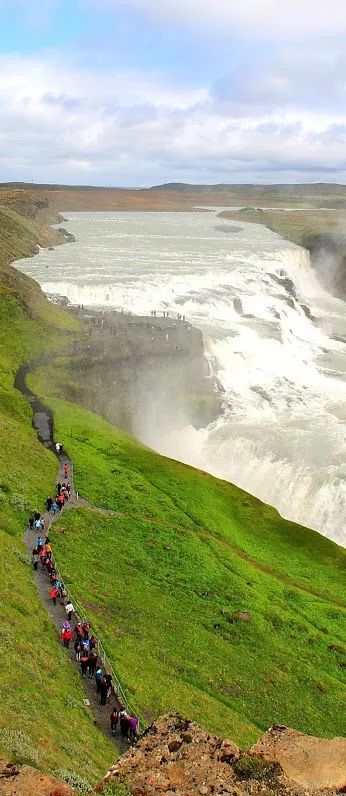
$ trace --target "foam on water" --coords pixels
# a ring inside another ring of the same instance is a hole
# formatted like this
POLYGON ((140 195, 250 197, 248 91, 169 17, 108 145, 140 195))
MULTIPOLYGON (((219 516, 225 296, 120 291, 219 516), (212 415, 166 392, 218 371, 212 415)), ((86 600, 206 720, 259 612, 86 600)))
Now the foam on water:
POLYGON ((19 267, 39 281, 45 291, 65 295, 74 303, 122 308, 141 314, 160 309, 184 314, 204 331, 206 354, 224 389, 223 415, 206 429, 197 430, 187 425, 178 432, 152 422, 152 411, 136 430, 143 441, 156 449, 234 482, 276 507, 286 517, 315 528, 341 544, 345 544, 346 511, 345 452, 346 345, 341 341, 346 338, 345 304, 324 291, 310 267, 309 253, 258 225, 221 223, 214 213, 161 213, 67 214, 76 243, 56 248, 53 253, 43 249, 37 257, 19 262, 19 267))

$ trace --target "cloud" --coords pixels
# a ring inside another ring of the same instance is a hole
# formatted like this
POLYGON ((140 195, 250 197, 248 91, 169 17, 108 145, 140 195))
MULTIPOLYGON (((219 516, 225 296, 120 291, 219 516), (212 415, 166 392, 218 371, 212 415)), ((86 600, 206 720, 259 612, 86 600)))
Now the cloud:
MULTIPOLYGON (((156 21, 172 22, 181 25, 199 28, 205 27, 223 32, 224 35, 239 34, 243 36, 268 39, 274 37, 297 40, 314 38, 319 35, 324 38, 332 36, 341 37, 346 33, 346 11, 345 0, 307 0, 215 0, 208 2, 200 0, 140 0, 97 0, 97 6, 112 9, 118 9, 122 7, 131 7, 143 15, 147 15, 156 21)), ((96 0, 88 0, 89 4, 96 0)))
POLYGON ((269 57, 263 52, 257 56, 256 63, 239 64, 233 71, 217 80, 211 88, 211 96, 214 102, 225 106, 228 112, 232 109, 235 114, 244 112, 246 106, 261 112, 289 107, 308 111, 311 107, 314 111, 325 109, 328 113, 337 112, 344 112, 346 96, 346 57, 343 50, 330 45, 319 48, 318 53, 314 47, 306 46, 303 51, 295 46, 281 48, 269 57))
MULTIPOLYGON (((207 86, 176 85, 160 74, 110 69, 95 72, 90 68, 58 63, 57 54, 47 53, 39 57, 0 56, 0 179, 34 179, 38 181, 135 185, 156 183, 167 179, 199 182, 240 181, 282 181, 330 179, 344 181, 346 172, 345 141, 346 119, 338 107, 328 113, 318 107, 297 108, 291 88, 284 95, 285 102, 275 106, 269 67, 266 89, 259 99, 251 94, 250 71, 242 83, 233 81, 233 94, 223 87, 209 91, 207 86)), ((288 80, 292 79, 286 55, 282 55, 281 77, 287 68, 288 80)))
POLYGON ((63 94, 58 95, 48 91, 47 93, 43 94, 41 98, 42 102, 48 105, 53 105, 61 107, 65 109, 74 108, 80 106, 80 100, 76 98, 63 94))

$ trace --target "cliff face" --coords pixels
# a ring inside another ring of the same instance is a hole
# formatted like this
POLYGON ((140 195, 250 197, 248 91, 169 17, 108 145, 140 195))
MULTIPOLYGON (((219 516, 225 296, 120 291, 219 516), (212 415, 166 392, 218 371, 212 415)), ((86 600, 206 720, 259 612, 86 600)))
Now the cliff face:
POLYGON ((308 209, 296 211, 284 212, 276 208, 267 209, 246 207, 236 211, 225 211, 218 214, 223 218, 265 225, 274 232, 307 249, 310 253, 311 265, 316 271, 321 284, 333 295, 342 299, 346 299, 346 235, 339 232, 345 228, 345 212, 339 209, 331 209, 327 212, 323 209, 308 209))
POLYGON ((188 422, 200 427, 216 418, 220 410, 220 400, 217 395, 215 381, 209 373, 208 364, 205 359, 202 333, 185 322, 164 318, 143 318, 116 313, 78 312, 84 321, 85 337, 84 353, 74 358, 59 370, 59 365, 54 366, 61 390, 66 398, 95 411, 120 428, 140 436, 141 426, 152 423, 176 428, 188 422))
POLYGON ((303 236, 302 245, 310 251, 312 268, 314 267, 323 286, 338 298, 346 300, 346 236, 339 234, 325 234, 314 233, 303 236))
POLYGON ((272 728, 248 753, 241 751, 231 740, 218 738, 177 713, 169 713, 158 720, 144 733, 136 747, 128 751, 112 768, 105 777, 105 782, 127 783, 133 796, 208 796, 214 794, 231 794, 235 796, 262 795, 299 796, 307 790, 311 796, 327 789, 336 792, 344 789, 346 784, 346 739, 338 738, 331 740, 313 738, 281 726, 272 728))

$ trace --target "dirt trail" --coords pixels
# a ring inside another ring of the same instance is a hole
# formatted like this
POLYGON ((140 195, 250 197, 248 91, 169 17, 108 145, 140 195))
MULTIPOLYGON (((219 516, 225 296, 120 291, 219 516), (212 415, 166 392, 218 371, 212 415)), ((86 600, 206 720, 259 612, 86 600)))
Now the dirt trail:
MULTIPOLYGON (((66 454, 57 456, 54 443, 54 435, 53 416, 51 410, 42 404, 37 397, 26 385, 25 378, 30 366, 25 364, 18 372, 14 383, 16 388, 20 390, 32 407, 33 413, 33 425, 37 431, 38 437, 44 446, 52 450, 55 454, 59 463, 57 482, 65 482, 64 465, 68 467, 68 479, 71 485, 71 496, 68 504, 70 508, 78 506, 73 481, 73 463, 66 454)), ((95 680, 88 677, 82 678, 80 664, 76 662, 72 642, 69 650, 65 651, 70 658, 72 665, 77 668, 82 680, 86 698, 89 702, 94 721, 107 736, 112 739, 119 752, 123 753, 128 747, 128 743, 122 741, 119 735, 112 736, 109 717, 113 707, 119 708, 119 701, 113 691, 105 706, 100 706, 100 698, 96 689, 95 680)), ((55 607, 49 596, 51 583, 47 572, 42 570, 39 563, 38 571, 33 573, 34 580, 44 607, 49 617, 55 626, 59 635, 63 621, 67 618, 64 606, 59 599, 55 607)), ((24 535, 24 542, 30 557, 35 546, 37 535, 36 531, 27 528, 24 535)), ((46 522, 46 534, 54 518, 53 511, 41 513, 46 522)), ((76 620, 76 615, 73 615, 72 624, 76 620)))

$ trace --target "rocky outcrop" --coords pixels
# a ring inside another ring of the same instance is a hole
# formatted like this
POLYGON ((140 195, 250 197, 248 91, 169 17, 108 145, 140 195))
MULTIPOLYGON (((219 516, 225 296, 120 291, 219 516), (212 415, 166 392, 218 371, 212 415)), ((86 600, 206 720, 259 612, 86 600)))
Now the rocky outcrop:
POLYGON ((101 312, 71 308, 72 312, 82 319, 85 339, 83 355, 72 359, 69 364, 65 362, 58 379, 60 392, 70 401, 75 401, 105 417, 108 421, 142 439, 143 428, 153 427, 158 431, 170 428, 178 428, 190 423, 198 427, 203 426, 216 419, 220 412, 221 401, 213 375, 209 373, 208 363, 205 358, 202 332, 188 323, 171 318, 151 318, 127 315, 116 312, 101 312))
POLYGON ((141 737, 137 745, 122 756, 107 774, 104 782, 126 783, 134 796, 208 796, 214 794, 231 794, 235 796, 275 796, 301 796, 308 788, 309 796, 343 787, 342 757, 345 747, 343 739, 328 740, 312 738, 287 729, 277 734, 286 744, 275 743, 276 731, 271 729, 249 753, 243 751, 229 739, 220 739, 177 713, 169 713, 152 724, 141 737), (305 756, 305 769, 302 763, 305 756))
POLYGON ((2 760, 0 760, 0 792, 1 796, 70 796, 73 792, 71 788, 60 781, 37 770, 25 765, 20 765, 2 760))
POLYGON ((346 235, 334 232, 329 234, 313 233, 305 235, 302 240, 302 245, 310 251, 312 267, 315 269, 321 282, 327 290, 337 297, 346 300, 346 235))
POLYGON ((320 788, 341 791, 346 790, 346 738, 337 738, 329 739, 314 737, 280 725, 275 725, 256 744, 250 751, 252 755, 259 755, 265 760, 275 763, 279 763, 288 778, 307 788, 320 788))

